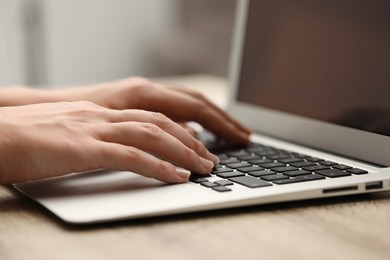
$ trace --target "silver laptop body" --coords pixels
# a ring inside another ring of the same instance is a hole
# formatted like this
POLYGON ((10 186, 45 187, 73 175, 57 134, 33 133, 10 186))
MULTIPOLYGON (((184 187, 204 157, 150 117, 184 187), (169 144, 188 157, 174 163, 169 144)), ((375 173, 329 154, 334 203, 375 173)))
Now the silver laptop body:
MULTIPOLYGON (((252 188, 236 183, 227 187, 232 191, 220 192, 195 182, 177 185, 170 185, 129 172, 97 171, 17 184, 16 188, 41 204, 66 222, 82 224, 157 216, 289 201, 383 191, 390 189, 390 155, 389 98, 390 90, 390 20, 386 12, 390 7, 387 1, 339 0, 320 1, 300 0, 295 1, 283 0, 239 0, 238 5, 231 73, 231 93, 228 110, 233 115, 255 131, 251 138, 252 142, 300 155, 305 155, 362 170, 366 174, 352 174, 335 178, 327 176, 322 179, 280 185, 271 181, 269 186, 252 188)), ((211 183, 225 178, 215 174, 207 178, 211 183)))

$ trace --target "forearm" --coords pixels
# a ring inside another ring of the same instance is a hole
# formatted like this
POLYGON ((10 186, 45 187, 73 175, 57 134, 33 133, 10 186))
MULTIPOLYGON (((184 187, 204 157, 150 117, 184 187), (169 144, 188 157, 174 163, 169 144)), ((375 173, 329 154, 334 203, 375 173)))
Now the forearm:
POLYGON ((75 101, 82 100, 84 96, 88 96, 89 88, 68 88, 56 90, 41 89, 31 88, 23 86, 10 86, 8 87, 0 88, 0 107, 25 105, 32 104, 53 102, 66 101, 75 101))
POLYGON ((46 102, 50 102, 50 96, 49 91, 40 89, 35 89, 22 86, 9 86, 11 87, 0 88, 0 106, 14 106, 31 104, 38 103, 46 102))

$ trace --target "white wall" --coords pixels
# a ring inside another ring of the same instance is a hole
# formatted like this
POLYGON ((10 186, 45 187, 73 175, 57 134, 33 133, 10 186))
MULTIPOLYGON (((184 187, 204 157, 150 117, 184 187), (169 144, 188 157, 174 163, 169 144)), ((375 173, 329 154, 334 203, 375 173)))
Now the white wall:
POLYGON ((27 75, 26 74, 26 65, 25 40, 24 27, 23 4, 23 0, 1 0, 0 3, 0 85, 15 84, 21 84, 25 83, 27 75))
POLYGON ((66 85, 99 82, 135 75, 148 76, 160 76, 184 73, 210 73, 224 75, 227 64, 231 28, 230 24, 233 12, 234 0, 122 0, 0 0, 0 86, 5 84, 66 85))
POLYGON ((68 84, 109 80, 138 74, 143 75, 148 74, 148 47, 165 35, 175 27, 176 11, 175 12, 176 0, 70 0, 64 1, 42 0, 43 30, 43 45, 45 49, 42 60, 38 61, 39 65, 44 67, 46 71, 41 80, 46 84, 68 84))
POLYGON ((151 67, 150 48, 155 48, 155 44, 175 29, 177 16, 177 0, 6 0, 0 0, 0 85, 13 84, 35 84, 50 85, 86 83, 116 79, 132 75, 143 75, 148 76, 151 67))

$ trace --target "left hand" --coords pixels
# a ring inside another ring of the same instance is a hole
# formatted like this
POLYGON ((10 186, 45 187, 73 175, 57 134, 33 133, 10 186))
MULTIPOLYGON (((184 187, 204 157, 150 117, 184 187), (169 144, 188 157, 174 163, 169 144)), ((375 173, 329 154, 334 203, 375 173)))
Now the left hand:
POLYGON ((128 109, 140 109, 162 113, 169 117, 175 121, 182 124, 189 121, 194 121, 199 123, 204 127, 218 136, 232 143, 241 144, 248 143, 250 131, 228 115, 222 110, 199 93, 186 89, 162 84, 143 78, 137 77, 133 77, 112 82, 95 85, 88 87, 62 90, 60 94, 63 100, 75 101, 80 100, 87 100, 108 108, 121 110, 128 109))

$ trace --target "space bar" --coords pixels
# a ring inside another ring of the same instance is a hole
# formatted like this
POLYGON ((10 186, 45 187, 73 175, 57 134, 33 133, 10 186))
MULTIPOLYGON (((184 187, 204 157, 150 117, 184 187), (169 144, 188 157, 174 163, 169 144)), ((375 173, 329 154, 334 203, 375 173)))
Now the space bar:
POLYGON ((251 177, 247 176, 240 176, 242 177, 237 177, 229 178, 229 180, 240 184, 250 188, 257 188, 262 187, 271 186, 273 185, 265 181, 251 177))

